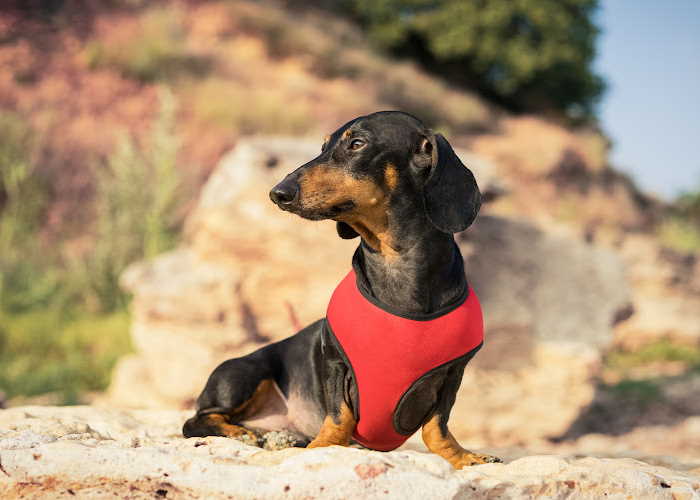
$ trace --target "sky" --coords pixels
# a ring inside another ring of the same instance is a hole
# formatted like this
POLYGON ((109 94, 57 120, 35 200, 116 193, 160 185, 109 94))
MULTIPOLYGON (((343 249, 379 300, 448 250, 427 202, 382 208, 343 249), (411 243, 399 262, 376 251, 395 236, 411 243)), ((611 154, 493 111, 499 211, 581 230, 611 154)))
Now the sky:
POLYGON ((632 174, 643 190, 652 192, 669 199, 681 192, 700 188, 700 0, 602 0, 599 15, 599 24, 603 30, 598 42, 598 55, 594 67, 608 81, 608 89, 599 107, 603 128, 613 141, 612 162, 615 167, 632 174))

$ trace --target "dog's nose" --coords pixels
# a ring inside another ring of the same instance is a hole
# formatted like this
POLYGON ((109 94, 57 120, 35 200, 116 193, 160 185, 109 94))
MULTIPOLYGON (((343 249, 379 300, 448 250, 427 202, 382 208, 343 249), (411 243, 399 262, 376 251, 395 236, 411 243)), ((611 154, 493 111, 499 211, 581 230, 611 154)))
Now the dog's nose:
POLYGON ((270 192, 270 199, 278 205, 283 206, 289 205, 295 201, 299 193, 299 185, 295 182, 283 181, 275 186, 270 192))

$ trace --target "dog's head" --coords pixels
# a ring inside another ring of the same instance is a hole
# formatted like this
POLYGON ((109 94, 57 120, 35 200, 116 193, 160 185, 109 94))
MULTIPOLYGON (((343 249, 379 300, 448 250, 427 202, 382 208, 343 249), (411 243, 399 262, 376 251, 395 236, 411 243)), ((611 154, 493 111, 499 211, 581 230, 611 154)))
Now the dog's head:
POLYGON ((361 234, 369 245, 380 251, 382 244, 390 246, 391 231, 400 231, 420 219, 426 219, 441 232, 454 233, 466 229, 474 220, 480 207, 480 193, 473 175, 461 162, 445 138, 439 134, 434 134, 413 116, 401 112, 385 111, 357 118, 349 122, 326 138, 319 156, 292 172, 271 190, 270 198, 282 209, 312 220, 332 219, 337 221, 338 234, 344 238, 352 238, 361 234))

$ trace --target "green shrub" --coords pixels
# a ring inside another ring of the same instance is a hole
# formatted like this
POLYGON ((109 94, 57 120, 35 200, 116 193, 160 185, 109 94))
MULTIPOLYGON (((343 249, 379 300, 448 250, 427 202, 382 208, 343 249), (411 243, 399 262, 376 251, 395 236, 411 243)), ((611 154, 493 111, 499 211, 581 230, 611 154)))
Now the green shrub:
POLYGON ((77 403, 84 392, 106 389, 113 366, 118 358, 129 351, 127 298, 119 287, 118 278, 125 267, 133 261, 151 257, 174 246, 178 236, 181 216, 182 184, 177 165, 179 142, 175 133, 175 103, 172 95, 164 89, 161 95, 161 108, 150 133, 142 143, 125 134, 113 154, 96 169, 97 181, 95 235, 93 247, 79 260, 61 260, 61 241, 47 248, 41 245, 40 231, 45 201, 44 191, 30 158, 31 144, 29 131, 16 117, 0 116, 0 160, 3 165, 0 190, 0 389, 10 397, 57 393, 62 403, 77 403))
POLYGON ((118 358, 130 351, 128 332, 129 320, 128 314, 124 311, 108 315, 81 315, 75 318, 54 307, 11 315, 0 313, 0 387, 7 397, 32 396, 48 393, 59 393, 59 403, 75 404, 81 401, 81 393, 103 390, 108 386, 111 371, 118 358))
POLYGON ((667 217, 661 223, 658 228, 658 235, 662 243, 668 247, 677 251, 689 253, 700 252, 700 188, 695 189, 684 193, 678 196, 669 208, 667 217))
POLYGON ((129 351, 127 298, 119 287, 118 278, 126 266, 134 261, 152 257, 174 245, 178 236, 181 216, 182 184, 177 165, 179 142, 175 132, 175 100, 167 90, 161 92, 161 108, 149 135, 141 143, 125 133, 113 154, 97 168, 96 216, 93 247, 79 260, 61 260, 61 241, 49 246, 42 245, 40 237, 46 194, 31 158, 33 146, 29 129, 16 116, 0 115, 0 228, 0 389, 10 397, 57 393, 62 403, 78 403, 83 392, 102 390, 107 387, 110 373, 117 358, 129 351))
POLYGON ((475 1, 447 0, 346 0, 331 5, 361 22, 374 44, 397 54, 413 58, 434 72, 446 76, 456 83, 476 88, 488 96, 514 109, 543 110, 556 110, 575 115, 593 115, 595 102, 604 88, 602 80, 593 70, 594 44, 598 31, 593 18, 598 5, 598 0, 542 0, 535 2, 505 0, 475 1))
POLYGON ((660 384, 651 380, 624 380, 607 388, 617 399, 625 402, 625 404, 636 404, 643 407, 648 405, 653 402, 661 400, 663 396, 660 384))
POLYGON ((101 311, 113 311, 126 305, 127 297, 119 286, 119 276, 128 264, 138 260, 150 258, 174 246, 179 232, 182 212, 183 186, 177 164, 177 156, 180 144, 174 130, 175 120, 175 99, 169 91, 163 90, 161 94, 161 109, 150 135, 141 147, 132 136, 123 135, 115 151, 97 171, 98 184, 96 206, 96 236, 94 246, 83 262, 79 263, 88 289, 101 311))
POLYGON ((700 251, 700 225, 687 218, 680 216, 670 216, 660 223, 657 229, 657 234, 662 244, 671 249, 685 253, 691 253, 700 251))
POLYGON ((683 362, 691 368, 700 367, 700 348, 682 345, 674 343, 668 340, 661 340, 648 344, 635 351, 615 351, 608 354, 606 358, 606 365, 610 368, 620 370, 624 370, 646 365, 656 362, 673 361, 683 362))
POLYGON ((47 200, 47 190, 37 173, 37 169, 32 160, 35 146, 29 126, 18 115, 2 112, 0 116, 0 310, 13 311, 21 311, 38 304, 47 304, 56 291, 57 285, 56 273, 42 268, 41 261, 45 259, 44 250, 41 246, 40 231, 47 200))

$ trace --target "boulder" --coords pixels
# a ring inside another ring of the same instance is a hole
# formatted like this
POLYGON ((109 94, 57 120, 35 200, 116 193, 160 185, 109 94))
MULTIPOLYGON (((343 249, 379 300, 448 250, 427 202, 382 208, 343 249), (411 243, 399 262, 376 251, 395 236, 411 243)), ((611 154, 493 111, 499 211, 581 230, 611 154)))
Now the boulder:
POLYGON ((514 189, 494 208, 503 215, 526 217, 548 228, 558 225, 574 228, 582 234, 595 234, 599 237, 614 238, 629 230, 648 230, 661 213, 661 202, 638 190, 628 176, 611 168, 608 163, 609 140, 598 131, 586 127, 567 129, 540 117, 523 115, 501 119, 497 130, 474 136, 468 143, 474 153, 496 165, 496 176, 514 189))
POLYGON ((456 471, 444 460, 433 454, 405 449, 384 453, 361 449, 336 447, 308 450, 297 448, 267 451, 231 439, 215 437, 186 439, 179 437, 179 426, 186 413, 178 411, 96 409, 91 407, 21 407, 0 411, 0 497, 5 498, 138 498, 337 499, 350 498, 515 499, 519 498, 700 499, 700 477, 692 472, 682 472, 629 459, 569 458, 558 456, 528 456, 503 464, 487 464, 456 471))
POLYGON ((616 332, 616 343, 626 349, 633 350, 645 344, 664 339, 677 343, 692 346, 700 346, 700 323, 699 319, 700 303, 700 259, 697 254, 683 254, 662 247, 657 239, 643 235, 628 235, 620 245, 620 253, 629 268, 628 278, 633 288, 633 300, 636 314, 628 321, 620 325, 616 332))
POLYGON ((482 302, 486 326, 486 344, 467 368, 451 421, 451 428, 458 437, 482 444, 521 444, 545 437, 555 437, 564 433, 582 410, 593 401, 595 390, 594 380, 599 371, 601 354, 612 341, 612 326, 629 307, 629 290, 625 284, 624 267, 613 252, 559 236, 548 234, 527 222, 486 215, 481 215, 472 227, 457 237, 464 256, 467 278, 482 302))
POLYGON ((610 167, 607 152, 609 144, 600 133, 589 129, 564 129, 537 116, 507 117, 500 122, 498 130, 474 136, 468 145, 476 155, 492 162, 499 180, 513 189, 490 207, 492 213, 510 217, 523 217, 550 232, 559 231, 579 240, 594 241, 611 249, 622 258, 632 290, 633 316, 615 329, 616 344, 632 351, 643 345, 664 339, 692 346, 700 346, 700 323, 697 319, 700 308, 700 260, 698 252, 680 252, 669 249, 664 241, 663 226, 659 226, 668 214, 668 208, 663 201, 639 190, 629 176, 610 167))

